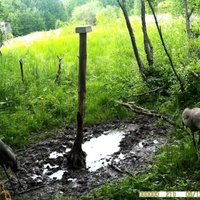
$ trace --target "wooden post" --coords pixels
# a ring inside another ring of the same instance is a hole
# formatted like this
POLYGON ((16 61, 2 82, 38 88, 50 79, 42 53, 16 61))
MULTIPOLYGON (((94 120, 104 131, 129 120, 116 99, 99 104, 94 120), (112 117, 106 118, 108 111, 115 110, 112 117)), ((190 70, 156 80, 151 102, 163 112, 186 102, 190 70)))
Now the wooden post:
POLYGON ((82 118, 84 117, 85 105, 86 86, 86 74, 87 56, 87 32, 88 32, 92 31, 91 26, 79 26, 81 27, 76 27, 76 33, 79 33, 80 40, 79 41, 79 71, 78 88, 78 110, 82 118))
POLYGON ((76 169, 85 167, 86 163, 86 153, 82 150, 83 136, 83 120, 85 112, 85 105, 86 85, 86 75, 87 55, 87 32, 93 31, 92 30, 91 26, 79 26, 81 27, 76 27, 76 33, 79 33, 80 38, 79 45, 79 65, 78 86, 78 102, 77 123, 77 133, 75 141, 71 151, 69 153, 68 160, 69 166, 76 169))
POLYGON ((19 61, 20 65, 21 79, 24 84, 25 79, 24 78, 23 64, 23 60, 21 58, 19 61))

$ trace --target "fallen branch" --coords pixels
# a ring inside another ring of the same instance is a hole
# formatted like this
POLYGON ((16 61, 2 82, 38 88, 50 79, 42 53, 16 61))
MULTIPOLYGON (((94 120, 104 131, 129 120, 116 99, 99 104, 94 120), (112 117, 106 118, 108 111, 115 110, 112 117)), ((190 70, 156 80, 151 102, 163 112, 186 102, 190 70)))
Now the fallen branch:
POLYGON ((146 115, 152 117, 158 118, 163 120, 176 127, 180 129, 182 129, 184 128, 178 125, 168 117, 153 110, 148 110, 143 108, 136 105, 135 104, 134 102, 130 102, 126 103, 117 101, 116 102, 128 108, 132 111, 138 114, 141 114, 146 115))
POLYGON ((118 172, 124 174, 124 171, 123 171, 118 167, 117 166, 112 164, 108 164, 109 167, 118 172))
POLYGON ((41 185, 39 186, 25 190, 20 192, 16 193, 16 195, 24 194, 30 192, 44 187, 46 185, 41 185))
POLYGON ((112 164, 108 164, 109 167, 118 172, 122 174, 127 174, 133 177, 134 177, 134 175, 126 170, 122 170, 118 167, 117 166, 112 164))

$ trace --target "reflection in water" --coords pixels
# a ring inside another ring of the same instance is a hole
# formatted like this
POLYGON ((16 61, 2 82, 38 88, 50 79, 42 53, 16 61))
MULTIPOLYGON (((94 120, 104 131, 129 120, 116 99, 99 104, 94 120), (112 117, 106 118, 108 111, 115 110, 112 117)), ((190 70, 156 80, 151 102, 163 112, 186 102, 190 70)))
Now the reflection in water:
POLYGON ((50 179, 54 179, 55 178, 57 180, 61 180, 63 175, 65 171, 63 170, 59 170, 48 177, 52 178, 50 179))
POLYGON ((86 164, 90 171, 95 171, 100 168, 109 164, 109 158, 111 158, 111 155, 116 152, 120 150, 120 149, 119 145, 126 132, 125 131, 117 130, 111 130, 109 134, 105 135, 105 134, 100 136, 97 138, 93 138, 89 141, 85 142, 83 145, 83 152, 84 150, 87 154, 86 160, 86 164))

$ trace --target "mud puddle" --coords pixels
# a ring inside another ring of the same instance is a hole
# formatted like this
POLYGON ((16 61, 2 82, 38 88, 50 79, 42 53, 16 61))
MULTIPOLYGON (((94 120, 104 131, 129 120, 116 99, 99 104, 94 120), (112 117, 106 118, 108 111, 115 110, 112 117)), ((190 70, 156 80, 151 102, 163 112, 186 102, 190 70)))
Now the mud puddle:
POLYGON ((27 196, 28 194, 32 199, 41 199, 47 197, 54 197, 55 194, 61 194, 69 196, 77 196, 88 193, 91 190, 111 180, 128 175, 125 173, 120 173, 111 166, 116 166, 123 171, 129 171, 132 173, 137 173, 143 171, 146 167, 152 163, 155 152, 162 146, 167 143, 167 128, 156 123, 155 119, 142 116, 138 116, 136 119, 122 122, 118 121, 86 127, 84 129, 84 139, 83 150, 87 153, 86 164, 87 169, 77 170, 68 169, 66 158, 66 154, 70 151, 74 141, 76 133, 76 127, 67 127, 56 134, 56 136, 39 143, 31 146, 27 149, 18 153, 18 158, 20 165, 20 169, 19 176, 27 196))

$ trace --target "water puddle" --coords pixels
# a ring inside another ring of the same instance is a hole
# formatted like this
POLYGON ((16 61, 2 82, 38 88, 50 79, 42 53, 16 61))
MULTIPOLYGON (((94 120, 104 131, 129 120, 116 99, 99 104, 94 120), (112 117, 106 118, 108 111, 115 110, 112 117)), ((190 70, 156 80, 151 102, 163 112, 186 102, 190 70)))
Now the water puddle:
POLYGON ((51 179, 61 180, 63 175, 65 171, 63 170, 59 170, 48 177, 52 178, 51 179))
MULTIPOLYGON (((112 163, 119 163, 127 158, 127 155, 120 152, 120 143, 127 133, 131 130, 138 129, 134 124, 129 124, 129 126, 124 127, 121 129, 116 129, 103 132, 103 134, 96 138, 92 138, 88 141, 85 142, 82 146, 83 151, 85 151, 87 155, 86 160, 86 165, 87 169, 91 172, 95 172, 95 171, 112 163)), ((149 139, 144 139, 140 140, 137 144, 132 146, 132 148, 129 152, 130 155, 134 155, 139 158, 148 156, 157 150, 155 149, 162 143, 166 143, 161 138, 155 139, 147 138, 149 139)), ((67 171, 62 169, 57 165, 52 165, 48 163, 43 165, 43 169, 42 176, 46 175, 51 179, 61 180, 63 175, 67 171)), ((64 148, 63 152, 52 151, 49 155, 49 159, 56 159, 59 157, 63 157, 66 152, 69 152, 71 149, 66 146, 63 146, 64 148)), ((33 174, 32 179, 36 179, 41 178, 38 176, 33 174)), ((75 179, 69 179, 72 183, 77 181, 75 179)), ((124 146, 129 145, 125 143, 124 146)))
MULTIPOLYGON (((89 167, 89 171, 95 171, 100 168, 108 165, 109 162, 112 154, 120 150, 119 143, 120 145, 120 142, 125 135, 126 132, 121 130, 113 130, 111 131, 105 133, 107 133, 106 135, 104 134, 96 138, 92 138, 91 140, 84 143, 82 147, 83 149, 87 154, 86 161, 86 165, 88 169, 89 167)), ((120 155, 121 157, 123 156, 121 155, 120 155)))
POLYGON ((51 159, 55 159, 59 157, 59 156, 63 156, 63 153, 59 153, 55 151, 51 153, 50 152, 49 158, 51 159))

